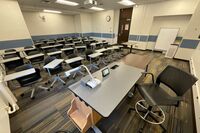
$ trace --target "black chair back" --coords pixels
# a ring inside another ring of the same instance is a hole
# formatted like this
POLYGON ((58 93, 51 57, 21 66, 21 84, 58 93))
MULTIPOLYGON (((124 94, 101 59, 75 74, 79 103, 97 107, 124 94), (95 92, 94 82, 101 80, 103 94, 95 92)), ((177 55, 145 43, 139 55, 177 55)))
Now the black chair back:
MULTIPOLYGON (((40 56, 35 58, 30 59, 31 63, 40 63, 44 61, 44 56, 40 56)), ((29 56, 39 54, 40 52, 36 50, 34 51, 32 51, 28 52, 28 54, 29 56)))
MULTIPOLYGON (((20 83, 20 84, 22 87, 32 84, 36 82, 41 79, 40 70, 36 68, 35 69, 36 72, 32 74, 15 79, 20 83)), ((22 66, 16 68, 15 71, 18 72, 29 69, 33 68, 34 67, 30 64, 26 64, 22 66)))
MULTIPOLYGON (((57 48, 50 48, 52 49, 48 49, 47 52, 48 53, 59 51, 57 48)), ((56 54, 50 56, 55 57, 60 59, 61 57, 61 53, 59 53, 57 54, 56 54)))
POLYGON ((175 92, 177 96, 181 96, 185 94, 185 92, 193 86, 198 79, 192 75, 177 68, 172 66, 167 66, 158 77, 156 81, 157 85, 158 84, 162 83, 166 85, 170 88, 175 92))
MULTIPOLYGON (((73 68, 80 67, 78 66, 82 65, 82 62, 81 61, 77 61, 77 62, 70 63, 69 66, 73 68)), ((69 59, 77 57, 77 55, 76 54, 72 54, 68 56, 69 59)))
POLYGON ((90 61, 90 57, 87 55, 93 54, 93 51, 89 49, 87 51, 86 49, 85 56, 86 54, 86 58, 89 62, 90 61))

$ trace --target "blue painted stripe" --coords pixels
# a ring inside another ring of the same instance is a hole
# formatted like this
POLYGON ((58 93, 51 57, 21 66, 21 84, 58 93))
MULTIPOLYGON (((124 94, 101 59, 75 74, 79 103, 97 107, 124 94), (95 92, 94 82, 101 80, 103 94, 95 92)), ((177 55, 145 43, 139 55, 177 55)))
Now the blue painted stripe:
POLYGON ((19 40, 12 40, 4 41, 0 41, 0 50, 4 49, 15 48, 28 46, 32 46, 33 44, 31 39, 21 39, 19 40))
POLYGON ((187 39, 183 39, 182 43, 181 43, 180 47, 183 48, 196 49, 200 41, 200 40, 193 40, 187 39))
POLYGON ((156 42, 157 38, 157 36, 155 35, 150 35, 148 39, 149 42, 156 42))
POLYGON ((139 36, 136 35, 129 35, 129 40, 136 41, 137 41, 137 37, 139 36))
POLYGON ((111 38, 113 37, 114 39, 115 35, 113 32, 113 34, 109 33, 101 33, 89 32, 87 33, 72 33, 60 34, 48 35, 44 35, 32 36, 32 39, 35 41, 44 40, 55 39, 59 38, 68 37, 77 36, 75 37, 84 36, 99 37, 107 38, 111 38))
MULTIPOLYGON (((156 42, 156 41, 158 37, 157 35, 148 35, 150 36, 144 35, 129 35, 129 40, 136 41, 140 41, 145 42, 149 41, 150 42, 156 42)), ((179 36, 177 37, 176 38, 177 41, 181 41, 182 39, 183 38, 179 36)))
POLYGON ((139 41, 146 42, 148 41, 148 36, 144 35, 140 35, 139 37, 139 41))
POLYGON ((48 35, 44 35, 32 36, 32 39, 35 40, 44 40, 55 39, 59 38, 68 37, 69 36, 70 37, 74 36, 79 37, 80 34, 78 33, 67 33, 65 34, 58 34, 48 35))
POLYGON ((109 33, 99 33, 93 32, 91 36, 95 37, 99 37, 100 39, 100 37, 105 38, 114 38, 115 36, 114 32, 113 34, 109 33))
POLYGON ((91 33, 82 33, 82 36, 87 37, 88 36, 92 36, 93 35, 92 31, 91 33))

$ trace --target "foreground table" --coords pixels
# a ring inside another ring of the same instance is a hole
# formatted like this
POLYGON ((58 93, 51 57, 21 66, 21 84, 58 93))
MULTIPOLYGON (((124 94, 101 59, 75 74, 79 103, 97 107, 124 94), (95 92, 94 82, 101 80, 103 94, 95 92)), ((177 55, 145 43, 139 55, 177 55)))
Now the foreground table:
POLYGON ((141 76, 144 70, 133 67, 125 64, 126 63, 120 62, 116 62, 106 66, 111 70, 110 71, 110 75, 104 78, 102 76, 102 69, 94 73, 93 76, 98 79, 102 81, 101 85, 93 89, 88 88, 88 87, 81 84, 81 81, 79 81, 69 87, 70 90, 92 108, 95 110, 104 117, 109 117, 109 116, 123 99, 131 89, 132 87, 137 81, 141 76), (114 65, 118 65, 118 67, 114 69, 111 69, 110 68, 114 66, 114 65))

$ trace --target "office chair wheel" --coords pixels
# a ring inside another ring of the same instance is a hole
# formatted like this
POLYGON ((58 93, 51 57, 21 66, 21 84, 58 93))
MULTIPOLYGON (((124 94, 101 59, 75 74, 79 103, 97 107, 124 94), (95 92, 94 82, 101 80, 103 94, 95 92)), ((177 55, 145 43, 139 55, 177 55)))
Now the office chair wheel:
POLYGON ((53 86, 50 86, 50 88, 53 88, 53 86))
POLYGON ((148 105, 145 100, 142 100, 138 101, 135 105, 135 110, 142 119, 147 122, 151 124, 162 124, 165 120, 165 116, 164 112, 161 108, 157 106, 153 106, 153 107, 148 105), (148 119, 149 118, 151 119, 148 119))
POLYGON ((34 100, 35 98, 36 97, 32 97, 31 100, 34 100))
POLYGON ((23 93, 19 96, 24 97, 24 93, 23 93))
POLYGON ((50 91, 50 89, 47 89, 47 91, 50 91))

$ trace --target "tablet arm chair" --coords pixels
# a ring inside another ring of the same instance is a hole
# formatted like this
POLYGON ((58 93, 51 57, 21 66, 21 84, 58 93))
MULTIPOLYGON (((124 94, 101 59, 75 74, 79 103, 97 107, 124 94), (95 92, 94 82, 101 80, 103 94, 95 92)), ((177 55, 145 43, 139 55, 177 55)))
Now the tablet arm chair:
POLYGON ((147 73, 144 74, 150 74, 152 78, 153 83, 136 85, 137 88, 140 94, 143 98, 145 100, 140 100, 135 104, 135 108, 131 108, 130 107, 129 112, 135 110, 139 115, 142 119, 151 124, 158 124, 166 131, 165 127, 161 124, 165 121, 165 114, 163 110, 158 106, 173 106, 178 107, 181 101, 183 101, 183 96, 187 91, 188 90, 192 88, 192 87, 198 79, 192 75, 172 66, 167 66, 160 74, 157 78, 155 84, 154 82, 154 78, 153 74, 145 72, 147 73), (176 95, 177 96, 172 96, 167 93, 164 89, 160 87, 160 83, 161 83, 165 85, 171 89, 176 95))
MULTIPOLYGON (((22 66, 24 63, 22 58, 20 58, 20 59, 8 62, 6 62, 4 63, 5 67, 9 70, 13 70, 17 67, 22 66)), ((4 55, 3 59, 7 59, 12 58, 19 57, 18 54, 15 53, 13 54, 4 55)))
MULTIPOLYGON (((28 60, 33 64, 39 64, 43 63, 44 59, 44 56, 41 56, 34 58, 28 60)), ((30 51, 28 54, 28 56, 37 55, 35 54, 40 54, 40 52, 38 51, 30 51)))
POLYGON ((85 54, 87 61, 91 62, 90 63, 89 66, 88 66, 91 71, 92 68, 99 69, 97 62, 98 61, 98 57, 94 58, 90 58, 89 55, 93 54, 93 51, 91 49, 87 49, 89 50, 86 50, 85 54))
MULTIPOLYGON (((52 89, 53 87, 53 85, 58 81, 62 82, 64 86, 66 84, 65 81, 62 80, 59 74, 60 73, 61 73, 63 69, 62 64, 60 64, 55 67, 56 68, 50 69, 46 69, 46 70, 51 78, 52 75, 54 75, 53 81, 51 85, 50 86, 52 89)), ((47 57, 44 61, 44 65, 46 65, 56 59, 56 57, 52 56, 47 57)))
POLYGON ((77 97, 73 99, 71 103, 71 106, 67 113, 69 117, 81 132, 84 133, 91 127, 93 126, 92 117, 92 109, 86 106, 85 103, 80 101, 77 97))
MULTIPOLYGON (((56 48, 52 48, 47 50, 47 54, 50 53, 56 52, 60 50, 56 48)), ((61 53, 56 53, 58 54, 49 55, 52 57, 56 57, 57 59, 61 59, 62 57, 61 58, 61 53)))
MULTIPOLYGON (((77 61, 69 64, 70 67, 72 68, 76 68, 82 65, 82 61, 80 60, 81 61, 77 61)), ((81 70, 80 70, 76 72, 75 72, 73 76, 74 79, 78 73, 82 75, 84 75, 83 71, 82 73, 81 70)), ((76 54, 72 54, 68 56, 69 59, 77 57, 77 55, 76 54)))
MULTIPOLYGON (((35 69, 36 72, 32 74, 15 79, 19 82, 19 85, 20 83, 21 87, 25 87, 30 86, 31 90, 32 89, 30 98, 33 99, 35 98, 34 95, 37 84, 39 82, 42 80, 40 73, 40 70, 36 68, 35 69)), ((18 72, 33 68, 34 67, 30 64, 26 64, 22 66, 16 68, 15 71, 18 72)), ((45 90, 48 90, 48 88, 42 86, 38 86, 38 88, 45 90)), ((24 94, 26 91, 20 95, 22 96, 23 98, 24 94)))

